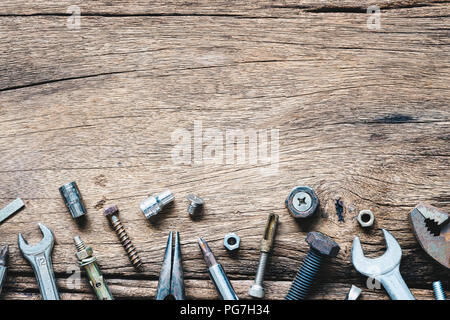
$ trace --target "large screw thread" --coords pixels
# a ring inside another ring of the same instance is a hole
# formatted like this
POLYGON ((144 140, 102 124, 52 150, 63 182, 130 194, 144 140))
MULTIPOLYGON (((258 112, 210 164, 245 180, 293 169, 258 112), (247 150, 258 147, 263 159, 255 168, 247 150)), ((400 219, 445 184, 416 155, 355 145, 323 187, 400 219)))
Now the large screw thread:
POLYGON ((433 288, 436 300, 446 300, 446 296, 444 291, 442 285, 441 281, 436 281, 432 283, 433 288))
POLYGON ((323 257, 320 253, 313 249, 311 249, 304 260, 302 265, 299 270, 285 298, 287 300, 301 300, 305 299, 308 294, 314 280, 320 268, 323 257))
POLYGON ((116 216, 112 216, 111 222, 114 230, 118 236, 119 240, 124 248, 130 260, 134 267, 138 270, 142 270, 142 262, 140 258, 137 253, 136 249, 133 244, 129 238, 125 229, 119 218, 116 216))

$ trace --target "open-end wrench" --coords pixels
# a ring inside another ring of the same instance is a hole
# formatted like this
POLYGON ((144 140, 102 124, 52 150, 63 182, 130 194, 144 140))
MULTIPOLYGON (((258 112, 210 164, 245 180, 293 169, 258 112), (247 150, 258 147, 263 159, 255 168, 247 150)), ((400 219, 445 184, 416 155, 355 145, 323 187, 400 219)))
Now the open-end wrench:
POLYGON ((54 241, 54 237, 50 229, 41 223, 38 223, 39 226, 44 237, 39 244, 32 246, 28 245, 20 232, 18 238, 18 246, 23 255, 30 263, 36 276, 41 294, 43 300, 59 300, 59 295, 52 265, 51 257, 54 241))
POLYGON ((364 255, 359 238, 355 236, 352 248, 352 262, 356 270, 367 277, 374 279, 380 282, 393 300, 416 300, 409 290, 401 275, 399 269, 402 252, 400 246, 394 237, 387 231, 382 229, 386 243, 386 251, 382 256, 373 259, 367 258, 364 255))

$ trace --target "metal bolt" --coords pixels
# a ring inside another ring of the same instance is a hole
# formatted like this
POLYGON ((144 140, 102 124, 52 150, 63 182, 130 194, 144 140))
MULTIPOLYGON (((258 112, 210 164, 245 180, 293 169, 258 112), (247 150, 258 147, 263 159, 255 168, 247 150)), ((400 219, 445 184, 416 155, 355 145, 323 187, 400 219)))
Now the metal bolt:
POLYGON ((309 232, 305 241, 310 245, 310 249, 291 286, 285 298, 287 300, 301 300, 305 299, 320 268, 322 261, 325 257, 335 257, 338 253, 340 249, 339 245, 327 236, 319 232, 309 232))
POLYGON ((117 206, 115 205, 106 209, 104 212, 105 217, 107 217, 111 224, 111 225, 118 236, 119 240, 124 248, 130 260, 133 265, 138 271, 142 271, 143 268, 141 259, 139 257, 133 244, 129 238, 127 234, 123 225, 118 217, 119 210, 117 206))
POLYGON ((264 275, 270 251, 272 250, 273 245, 277 227, 279 218, 278 215, 272 213, 269 216, 266 225, 261 245, 260 253, 261 253, 258 266, 254 284, 250 287, 249 291, 249 295, 256 298, 263 298, 265 293, 263 285, 264 275))
POLYGON ((140 203, 140 208, 141 210, 144 214, 147 219, 151 218, 153 216, 158 214, 164 207, 165 206, 170 203, 174 200, 174 196, 170 190, 165 190, 165 191, 159 194, 153 195, 148 198, 140 203))
POLYGON ((305 186, 299 186, 292 189, 289 195, 286 200, 286 206, 291 214, 295 218, 305 218, 309 217, 314 214, 318 206, 319 201, 313 189, 309 187, 305 186))
POLYGON ((78 235, 74 239, 75 246, 77 250, 75 256, 77 257, 79 266, 84 268, 89 278, 89 282, 96 294, 99 300, 113 300, 113 297, 103 277, 99 267, 97 263, 97 259, 93 255, 93 251, 91 247, 87 247, 78 235))
POLYGON ((202 208, 204 203, 204 200, 196 195, 194 194, 188 194, 186 197, 189 202, 189 205, 187 209, 187 212, 192 216, 199 212, 202 208))
POLYGON ((446 300, 446 297, 445 292, 443 289, 441 281, 436 281, 432 283, 433 288, 436 300, 446 300))

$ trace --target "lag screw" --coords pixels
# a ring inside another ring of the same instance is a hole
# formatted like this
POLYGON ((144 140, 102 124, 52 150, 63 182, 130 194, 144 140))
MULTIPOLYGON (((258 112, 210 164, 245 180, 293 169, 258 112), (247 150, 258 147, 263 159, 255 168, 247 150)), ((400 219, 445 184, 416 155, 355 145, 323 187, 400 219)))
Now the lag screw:
POLYGON ((116 233, 130 260, 133 265, 138 272, 143 270, 142 262, 137 253, 136 249, 131 241, 128 236, 123 225, 118 217, 119 210, 117 206, 115 205, 106 209, 104 212, 105 217, 107 217, 112 227, 116 233))

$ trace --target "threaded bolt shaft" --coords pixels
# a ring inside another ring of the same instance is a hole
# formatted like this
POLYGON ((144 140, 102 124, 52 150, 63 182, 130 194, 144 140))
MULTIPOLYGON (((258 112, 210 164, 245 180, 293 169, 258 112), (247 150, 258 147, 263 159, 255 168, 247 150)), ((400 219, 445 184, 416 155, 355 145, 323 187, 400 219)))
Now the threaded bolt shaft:
POLYGON ((287 300, 301 300, 305 299, 320 268, 323 257, 317 250, 311 249, 304 260, 302 265, 299 270, 285 298, 287 300))
POLYGON ((443 289, 441 281, 436 281, 432 283, 433 288, 436 300, 446 300, 446 297, 445 292, 443 289))
POLYGON ((113 206, 105 210, 104 214, 108 218, 110 222, 112 227, 116 233, 118 237, 120 242, 124 248, 133 266, 139 271, 143 270, 142 262, 135 248, 117 214, 119 211, 117 206, 113 206))
POLYGON ((79 236, 76 236, 74 239, 75 245, 78 252, 80 252, 85 249, 86 249, 86 247, 84 243, 79 236))

